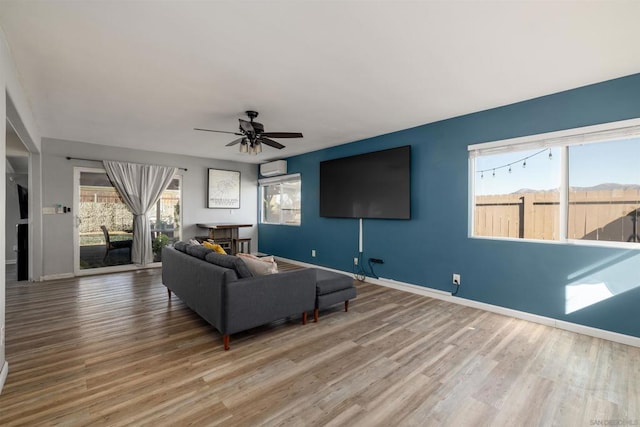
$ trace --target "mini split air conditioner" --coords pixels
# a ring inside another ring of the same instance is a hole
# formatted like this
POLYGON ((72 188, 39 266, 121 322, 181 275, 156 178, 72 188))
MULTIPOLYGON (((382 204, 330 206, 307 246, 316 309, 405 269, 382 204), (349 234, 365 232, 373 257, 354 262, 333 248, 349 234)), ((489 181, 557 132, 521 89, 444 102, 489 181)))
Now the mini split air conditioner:
POLYGON ((260 165, 260 174, 265 177, 269 177, 286 174, 287 172, 287 160, 279 160, 260 165))

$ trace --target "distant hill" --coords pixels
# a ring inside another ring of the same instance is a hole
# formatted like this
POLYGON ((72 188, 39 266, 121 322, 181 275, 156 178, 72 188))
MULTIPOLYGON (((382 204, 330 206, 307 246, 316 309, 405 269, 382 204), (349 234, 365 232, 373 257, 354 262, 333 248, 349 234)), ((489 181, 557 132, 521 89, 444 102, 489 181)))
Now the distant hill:
POLYGON ((603 183, 595 186, 589 187, 571 187, 571 190, 576 191, 593 191, 614 190, 640 190, 640 185, 632 184, 603 183))
MULTIPOLYGON (((570 191, 598 191, 627 190, 640 190, 640 185, 634 184, 603 183, 595 186, 589 187, 570 187, 570 191)), ((539 190, 524 188, 516 191, 510 194, 544 193, 555 192, 559 189, 539 190)))

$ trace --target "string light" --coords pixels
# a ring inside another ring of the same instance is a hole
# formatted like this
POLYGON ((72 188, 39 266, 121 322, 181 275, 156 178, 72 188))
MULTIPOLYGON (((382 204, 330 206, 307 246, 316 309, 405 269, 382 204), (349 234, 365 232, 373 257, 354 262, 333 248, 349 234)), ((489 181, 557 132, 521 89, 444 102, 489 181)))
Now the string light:
POLYGON ((549 154, 548 156, 549 160, 553 159, 551 148, 546 148, 533 154, 522 158, 510 163, 505 164, 494 168, 490 168, 476 171, 476 173, 480 173, 480 177, 484 179, 484 172, 492 171, 493 178, 495 175, 495 171, 500 169, 507 168, 509 173, 512 173, 512 166, 521 162, 522 162, 522 167, 526 168, 527 164, 527 160, 534 157, 539 155, 549 150, 549 154))

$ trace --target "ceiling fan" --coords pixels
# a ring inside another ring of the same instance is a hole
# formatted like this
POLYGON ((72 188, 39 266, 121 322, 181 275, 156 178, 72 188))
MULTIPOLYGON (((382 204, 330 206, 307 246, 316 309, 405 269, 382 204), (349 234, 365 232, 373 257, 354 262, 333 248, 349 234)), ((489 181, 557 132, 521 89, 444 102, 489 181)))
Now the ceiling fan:
POLYGON ((235 132, 196 128, 193 130, 222 133, 226 133, 241 136, 241 137, 225 145, 232 146, 240 143, 240 152, 247 153, 256 154, 262 151, 262 143, 274 148, 281 149, 286 147, 270 138, 299 138, 303 137, 302 133, 296 132, 264 132, 264 125, 253 120, 258 116, 258 111, 249 110, 244 113, 246 113, 250 120, 239 119, 239 132, 235 132))

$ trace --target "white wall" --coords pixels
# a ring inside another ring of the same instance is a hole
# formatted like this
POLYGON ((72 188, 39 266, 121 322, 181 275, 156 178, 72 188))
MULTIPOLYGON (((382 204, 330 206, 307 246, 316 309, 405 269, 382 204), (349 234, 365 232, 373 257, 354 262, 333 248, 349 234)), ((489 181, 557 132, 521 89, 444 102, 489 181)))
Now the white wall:
MULTIPOLYGON (((6 154, 6 120, 10 119, 19 136, 25 143, 30 151, 39 152, 40 138, 36 128, 34 120, 25 95, 19 82, 11 54, 4 33, 0 30, 0 158, 4 161, 0 161, 0 223, 5 224, 6 182, 6 164, 5 160, 6 154)), ((0 261, 0 393, 9 368, 5 358, 5 303, 6 299, 5 286, 5 263, 0 261)), ((0 244, 0 260, 5 260, 5 244, 4 239, 0 244)))
MULTIPOLYGON (((6 158, 6 106, 5 97, 0 95, 0 158, 4 161, 0 161, 0 224, 5 224, 5 212, 6 194, 5 190, 6 176, 6 162, 3 160, 6 158)), ((8 370, 8 365, 5 360, 5 279, 6 271, 4 262, 0 262, 0 392, 1 392, 8 370)), ((4 96, 5 81, 6 70, 5 71, 8 54, 3 35, 0 41, 0 94, 4 96)), ((0 260, 5 260, 5 243, 0 244, 0 260)))
MULTIPOLYGON (((252 228, 243 228, 240 232, 242 236, 253 238, 252 247, 257 249, 257 178, 258 166, 253 164, 216 160, 105 146, 80 142, 43 138, 42 145, 43 150, 42 157, 43 207, 59 204, 73 207, 74 166, 101 167, 101 163, 72 160, 67 160, 66 156, 93 159, 124 161, 139 163, 166 165, 187 168, 187 172, 179 171, 182 175, 182 238, 187 239, 197 235, 204 235, 206 231, 197 227, 196 223, 221 222, 246 223, 255 224, 252 228), (214 168, 241 171, 241 209, 206 209, 207 168, 214 168)), ((43 215, 43 278, 47 278, 74 273, 73 254, 74 211, 70 214, 43 215)))

